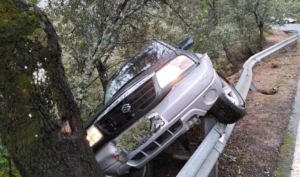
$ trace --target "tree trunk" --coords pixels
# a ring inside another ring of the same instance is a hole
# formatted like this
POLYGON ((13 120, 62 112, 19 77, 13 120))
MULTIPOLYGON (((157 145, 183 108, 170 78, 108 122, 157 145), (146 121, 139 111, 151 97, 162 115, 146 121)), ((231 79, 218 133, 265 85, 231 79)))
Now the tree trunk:
POLYGON ((97 68, 98 75, 100 79, 102 86, 104 94, 105 94, 106 87, 108 83, 107 70, 106 66, 102 63, 99 63, 96 68, 97 68))
POLYGON ((86 133, 82 125, 79 111, 65 77, 61 59, 61 51, 55 31, 52 25, 44 14, 37 7, 28 5, 16 0, 0 0, 0 68, 0 132, 1 138, 16 166, 23 177, 97 177, 102 175, 93 153, 85 139, 86 133))
POLYGON ((217 9, 216 0, 212 0, 211 4, 210 2, 209 5, 210 3, 211 13, 212 23, 214 26, 215 27, 218 25, 219 21, 218 15, 217 13, 217 9))
POLYGON ((264 38, 263 29, 263 25, 260 25, 259 27, 260 35, 259 48, 261 52, 263 49, 263 42, 264 38))
POLYGON ((229 50, 229 49, 225 43, 223 43, 223 50, 225 51, 226 57, 228 61, 232 61, 233 57, 230 51, 229 50))

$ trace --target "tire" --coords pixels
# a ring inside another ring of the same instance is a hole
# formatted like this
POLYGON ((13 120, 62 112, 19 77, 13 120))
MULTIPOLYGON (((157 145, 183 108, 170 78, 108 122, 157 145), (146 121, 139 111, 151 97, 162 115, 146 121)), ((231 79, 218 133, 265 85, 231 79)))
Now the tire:
POLYGON ((123 177, 153 177, 153 165, 152 161, 149 161, 146 165, 139 169, 135 168, 130 169, 130 173, 125 175, 120 176, 123 177))
POLYGON ((285 24, 289 24, 289 21, 287 20, 285 20, 285 24))
POLYGON ((239 93, 235 88, 226 78, 219 74, 220 82, 221 80, 223 92, 209 111, 218 121, 225 124, 229 124, 234 123, 241 119, 242 117, 246 115, 246 112, 245 103, 243 99, 239 93))

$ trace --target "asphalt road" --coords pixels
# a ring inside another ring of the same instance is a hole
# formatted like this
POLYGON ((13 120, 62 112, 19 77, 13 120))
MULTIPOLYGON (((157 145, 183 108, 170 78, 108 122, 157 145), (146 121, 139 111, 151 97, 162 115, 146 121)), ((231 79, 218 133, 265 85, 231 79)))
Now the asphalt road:
POLYGON ((300 78, 298 82, 296 97, 295 98, 295 102, 293 108, 293 112, 290 118, 289 126, 289 130, 293 140, 293 145, 294 143, 295 147, 291 149, 294 149, 293 161, 291 169, 291 177, 299 177, 300 175, 300 78))
MULTIPOLYGON (((295 102, 293 108, 293 112, 290 118, 289 126, 289 130, 291 134, 293 143, 291 143, 295 145, 293 154, 293 161, 291 169, 290 174, 291 177, 299 177, 300 175, 300 80, 299 78, 298 84, 297 95, 296 93, 295 102)), ((300 24, 286 24, 282 26, 276 26, 272 27, 275 29, 279 29, 285 31, 290 31, 295 30, 299 32, 300 34, 300 24)))
POLYGON ((274 29, 278 29, 286 31, 297 30, 299 33, 300 31, 300 24, 286 24, 282 26, 275 25, 277 26, 273 26, 274 29))

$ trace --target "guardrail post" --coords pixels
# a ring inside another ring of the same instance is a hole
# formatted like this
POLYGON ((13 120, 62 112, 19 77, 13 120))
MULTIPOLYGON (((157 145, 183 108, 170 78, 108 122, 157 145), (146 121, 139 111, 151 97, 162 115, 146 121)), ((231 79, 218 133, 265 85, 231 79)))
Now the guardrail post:
POLYGON ((257 92, 257 89, 253 83, 252 81, 250 85, 250 90, 254 92, 257 92))
POLYGON ((219 164, 218 160, 212 169, 208 177, 218 177, 218 162, 219 164))
POLYGON ((283 48, 288 52, 292 51, 291 50, 291 49, 290 45, 287 45, 283 48))
POLYGON ((217 122, 215 118, 213 117, 205 117, 204 122, 204 127, 205 133, 204 131, 205 135, 206 137, 207 135, 215 125, 217 122))

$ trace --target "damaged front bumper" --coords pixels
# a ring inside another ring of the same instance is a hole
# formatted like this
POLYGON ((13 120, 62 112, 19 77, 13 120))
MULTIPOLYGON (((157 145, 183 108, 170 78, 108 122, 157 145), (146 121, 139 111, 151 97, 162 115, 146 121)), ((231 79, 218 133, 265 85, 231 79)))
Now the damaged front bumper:
POLYGON ((202 63, 187 76, 179 82, 173 86, 172 90, 168 94, 158 105, 147 114, 119 136, 105 145, 96 152, 96 159, 104 172, 109 175, 121 175, 127 172, 132 167, 137 168, 141 168, 150 160, 156 156, 173 142, 181 135, 188 131, 191 126, 198 121, 200 117, 204 116, 214 103, 222 92, 221 83, 216 72, 213 68, 212 64, 208 56, 206 54, 202 55, 198 55, 202 63))

